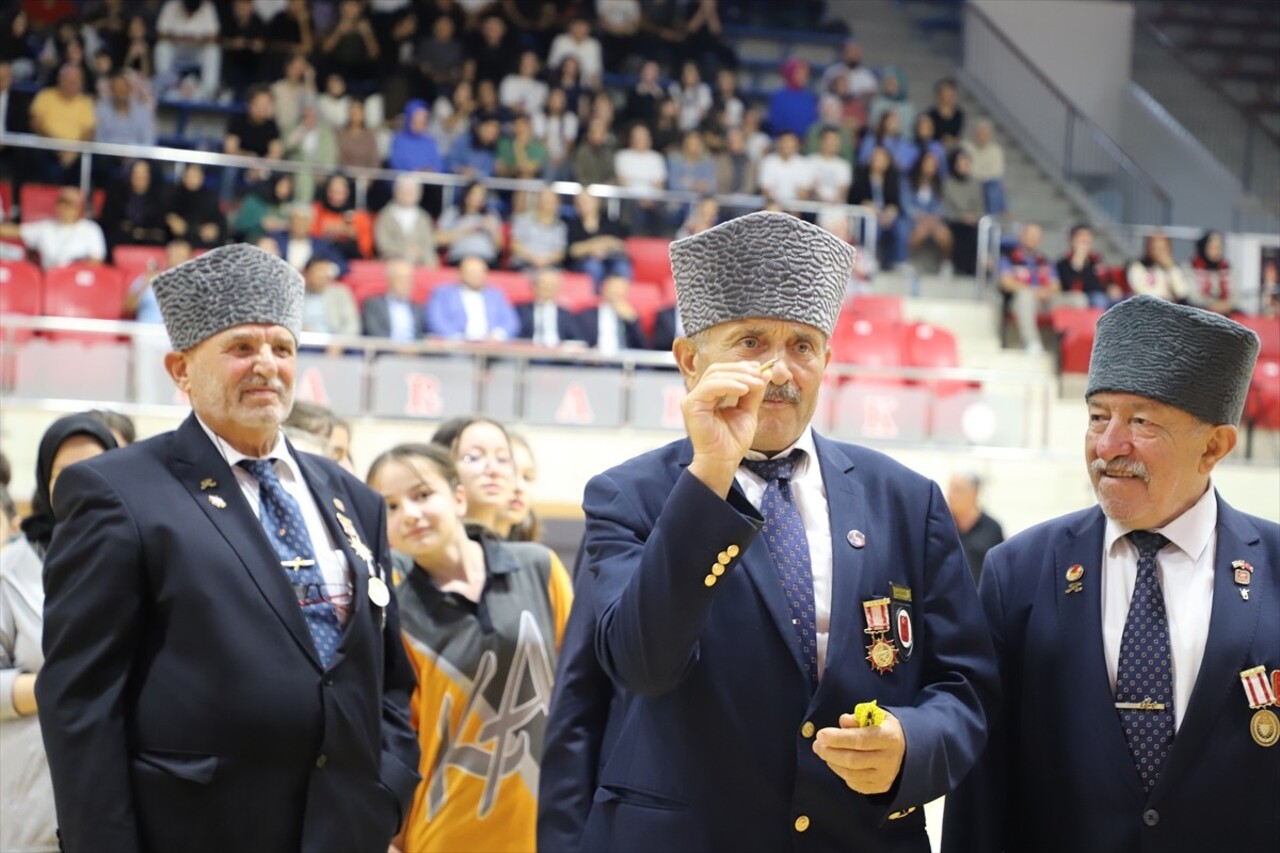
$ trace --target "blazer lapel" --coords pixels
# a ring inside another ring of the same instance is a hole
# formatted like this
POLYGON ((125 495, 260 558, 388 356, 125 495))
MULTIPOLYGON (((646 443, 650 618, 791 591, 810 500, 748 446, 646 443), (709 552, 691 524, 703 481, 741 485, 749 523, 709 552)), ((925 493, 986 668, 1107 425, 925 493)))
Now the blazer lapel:
MULTIPOLYGON (((355 523, 352 512, 347 510, 343 496, 337 491, 336 484, 322 465, 308 454, 299 452, 290 444, 290 449, 297 461, 333 542, 337 544, 345 556, 352 590, 347 620, 340 643, 330 664, 331 668, 344 653, 348 634, 367 608, 369 564, 354 548, 352 539, 346 533, 338 516, 342 515, 355 523)), ((363 537, 364 533, 357 527, 357 533, 363 537)))
MULTIPOLYGON (((861 612, 860 591, 868 588, 867 572, 872 563, 868 558, 875 554, 874 543, 862 549, 853 549, 847 538, 851 530, 865 531, 873 529, 863 487, 852 475, 855 465, 836 445, 815 433, 814 438, 827 499, 832 551, 832 567, 830 620, 825 669, 829 671, 838 666, 846 653, 856 653, 856 657, 864 657, 864 635, 860 619, 861 612)), ((870 579, 887 594, 890 577, 870 579)))
POLYGON ((318 668, 320 663, 296 597, 285 576, 278 557, 270 544, 257 517, 245 499, 230 467, 192 414, 179 426, 175 452, 171 467, 174 476, 188 491, 192 498, 239 557, 250 578, 297 643, 318 668), (210 488, 201 487, 209 479, 219 484, 210 488))
POLYGON ((1279 592, 1264 587, 1268 573, 1254 571, 1250 588, 1250 600, 1243 599, 1234 581, 1233 561, 1241 559, 1260 566, 1265 557, 1259 532, 1244 516, 1230 507, 1218 496, 1218 517, 1216 552, 1214 562, 1213 598, 1208 636, 1199 672, 1180 727, 1176 733, 1168 767, 1160 778, 1182 778, 1182 765, 1192 770, 1195 758, 1209 733, 1215 730, 1215 720, 1226 704, 1232 701, 1246 702, 1240 686, 1239 672, 1265 661, 1248 659, 1249 649, 1257 628, 1261 607, 1276 608, 1279 592))
MULTIPOLYGON (((798 670, 802 673, 808 673, 795 630, 791 623, 791 615, 777 570, 763 537, 758 537, 749 549, 741 557, 740 568, 754 586, 762 600, 774 626, 789 651, 798 670)), ((727 499, 738 512, 753 518, 761 518, 760 513, 749 501, 735 480, 727 499)), ((691 445, 686 439, 680 463, 681 468, 687 467, 691 460, 692 450, 691 445)))
POLYGON ((1063 642, 1074 645, 1075 652, 1062 655, 1063 679, 1075 686, 1074 694, 1078 697, 1077 706, 1065 712, 1080 715, 1094 730, 1097 747, 1094 753, 1109 772, 1115 773, 1125 785, 1141 795, 1140 780, 1132 761, 1114 705, 1115 700, 1107 670, 1102 634, 1101 601, 1103 584, 1102 561, 1106 521, 1100 508, 1095 508, 1068 530, 1067 537, 1055 550, 1051 580, 1063 642), (1069 593, 1066 574, 1074 565, 1083 568, 1078 592, 1069 593))

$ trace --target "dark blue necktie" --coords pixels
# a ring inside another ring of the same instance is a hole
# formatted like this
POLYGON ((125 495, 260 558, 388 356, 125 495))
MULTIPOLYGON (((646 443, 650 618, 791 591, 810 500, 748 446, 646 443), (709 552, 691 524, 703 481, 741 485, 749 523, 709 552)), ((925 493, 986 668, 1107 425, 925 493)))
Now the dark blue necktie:
POLYGON ((743 460, 743 465, 767 482, 760 510, 765 522, 763 530, 767 545, 780 577, 811 684, 816 685, 818 680, 816 614, 810 553, 803 521, 796 506, 790 483, 794 466, 803 454, 802 450, 795 450, 786 457, 763 460, 743 460))
POLYGON ((327 666, 341 638, 341 628, 335 606, 326 591, 326 585, 298 503, 285 489, 277 476, 272 460, 257 460, 245 459, 238 463, 260 483, 260 521, 294 589, 322 665, 327 666))
POLYGON ((1162 590, 1156 574, 1156 553, 1170 541, 1160 534, 1144 530, 1127 534, 1139 553, 1136 580, 1122 638, 1118 667, 1115 699, 1128 746, 1146 793, 1152 790, 1165 763, 1173 741, 1175 728, 1174 694, 1169 630, 1162 590), (1134 708, 1133 705, 1147 705, 1148 709, 1134 708))

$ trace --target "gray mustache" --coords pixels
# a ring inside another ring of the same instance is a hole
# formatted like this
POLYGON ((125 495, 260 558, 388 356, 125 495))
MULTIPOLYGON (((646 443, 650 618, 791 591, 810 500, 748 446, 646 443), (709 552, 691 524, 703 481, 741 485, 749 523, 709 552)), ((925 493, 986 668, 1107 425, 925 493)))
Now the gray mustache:
POLYGON ((1150 476, 1148 468, 1140 461, 1118 458, 1108 462, 1102 459, 1096 459, 1090 464, 1090 468, 1093 473, 1101 475, 1129 475, 1140 479, 1144 482, 1149 482, 1150 476))
POLYGON ((801 399, 799 390, 793 383, 788 383, 783 385, 775 385, 771 384, 767 386, 763 398, 764 401, 770 401, 792 403, 799 403, 801 399))

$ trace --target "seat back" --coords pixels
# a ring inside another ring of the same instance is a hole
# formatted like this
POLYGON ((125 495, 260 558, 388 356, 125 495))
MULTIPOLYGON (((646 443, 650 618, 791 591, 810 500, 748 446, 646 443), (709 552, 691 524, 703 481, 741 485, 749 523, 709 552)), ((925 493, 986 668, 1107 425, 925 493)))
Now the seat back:
MULTIPOLYGON (((115 320, 122 320, 125 289, 124 277, 114 268, 106 265, 75 264, 47 270, 45 280, 44 314, 57 317, 115 320)), ((49 335, 54 340, 77 340, 87 343, 107 341, 113 336, 94 333, 68 332, 56 332, 49 335)))
POLYGON ((642 237, 629 237, 625 239, 627 253, 632 263, 634 280, 659 284, 663 284, 671 275, 669 252, 670 241, 664 238, 642 237))

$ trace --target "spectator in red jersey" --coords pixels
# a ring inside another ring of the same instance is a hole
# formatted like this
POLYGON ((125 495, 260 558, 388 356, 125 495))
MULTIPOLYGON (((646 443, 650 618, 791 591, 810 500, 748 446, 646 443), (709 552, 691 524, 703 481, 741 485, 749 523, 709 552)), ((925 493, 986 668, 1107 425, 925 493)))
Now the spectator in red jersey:
POLYGON ((1190 298, 1192 303, 1212 311, 1226 315, 1240 312, 1234 301, 1231 278, 1231 268, 1223 253, 1223 234, 1213 230, 1207 232, 1196 242, 1195 251, 1191 264, 1191 271, 1194 284, 1190 298))
POLYGON ((1038 314, 1051 306, 1060 289, 1055 268, 1040 251, 1043 232, 1038 224, 1028 223, 1023 226, 1018 245, 1001 258, 999 270, 999 286, 1005 292, 1027 354, 1040 355, 1044 352, 1037 324, 1038 314))
POLYGON ((1085 223, 1072 227, 1069 238, 1070 246, 1068 252, 1055 266, 1064 297, 1077 304, 1082 302, 1093 308, 1107 309, 1125 297, 1122 288, 1113 282, 1109 271, 1101 257, 1094 249, 1094 231, 1085 223))

